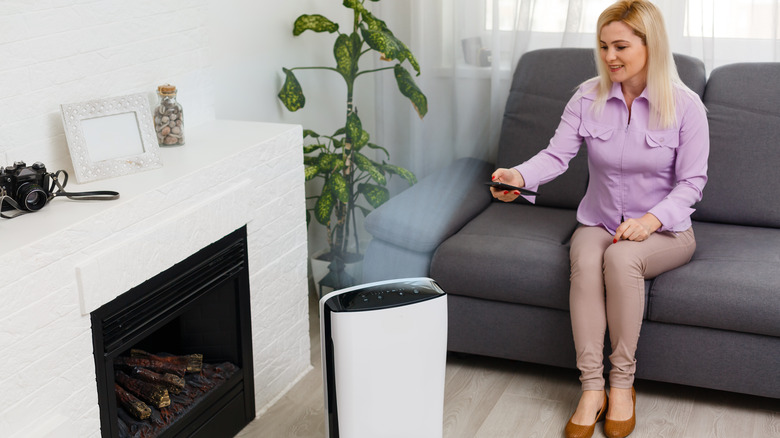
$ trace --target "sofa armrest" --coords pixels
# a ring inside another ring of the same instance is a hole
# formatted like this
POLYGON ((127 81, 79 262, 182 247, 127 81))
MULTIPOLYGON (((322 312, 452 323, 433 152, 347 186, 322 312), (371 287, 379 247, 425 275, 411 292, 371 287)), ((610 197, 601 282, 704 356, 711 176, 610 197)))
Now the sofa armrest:
POLYGON ((397 195, 367 216, 365 224, 366 230, 375 238, 397 246, 419 252, 429 252, 438 247, 440 243, 456 232, 475 216, 487 207, 492 198, 488 188, 484 183, 489 181, 494 168, 493 164, 473 158, 463 158, 456 161, 440 171, 426 177, 413 186, 397 195))

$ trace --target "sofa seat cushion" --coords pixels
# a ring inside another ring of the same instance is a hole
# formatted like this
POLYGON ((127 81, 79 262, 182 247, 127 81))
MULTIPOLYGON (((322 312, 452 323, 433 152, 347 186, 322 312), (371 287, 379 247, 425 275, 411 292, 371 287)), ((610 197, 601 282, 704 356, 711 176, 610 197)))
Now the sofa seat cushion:
POLYGON ((570 271, 568 242, 577 225, 575 210, 549 208, 512 203, 492 202, 487 209, 473 219, 457 233, 442 243, 436 251, 431 263, 430 276, 437 281, 448 294, 568 310, 569 278, 570 271))
POLYGON ((694 222, 697 248, 691 262, 679 268, 661 275, 654 280, 650 293, 648 319, 654 321, 752 333, 780 337, 780 251, 780 229, 764 228, 694 222))

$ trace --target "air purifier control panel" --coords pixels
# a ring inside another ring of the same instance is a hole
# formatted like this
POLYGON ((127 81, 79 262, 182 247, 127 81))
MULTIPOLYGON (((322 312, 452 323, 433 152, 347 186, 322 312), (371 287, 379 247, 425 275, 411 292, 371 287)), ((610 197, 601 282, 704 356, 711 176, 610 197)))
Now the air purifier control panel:
POLYGON ((332 297, 326 301, 325 305, 333 312, 347 312, 388 308, 416 303, 440 296, 444 293, 433 280, 412 280, 410 281, 358 288, 332 297))

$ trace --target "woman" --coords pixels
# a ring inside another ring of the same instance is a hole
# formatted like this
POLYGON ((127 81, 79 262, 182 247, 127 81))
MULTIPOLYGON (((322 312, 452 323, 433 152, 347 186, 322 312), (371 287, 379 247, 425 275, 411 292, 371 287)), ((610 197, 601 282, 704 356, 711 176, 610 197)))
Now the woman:
MULTIPOLYGON (((589 165, 589 185, 577 211, 579 226, 572 237, 570 253, 571 270, 570 309, 577 364, 581 372, 582 396, 565 429, 566 437, 591 437, 597 422, 605 417, 604 433, 610 437, 627 437, 635 427, 635 396, 633 385, 636 364, 635 353, 644 311, 644 280, 687 263, 693 255, 695 242, 690 216, 693 204, 700 200, 706 180, 709 134, 705 110, 699 98, 680 81, 673 60, 661 14, 653 4, 644 0, 624 0, 613 4, 602 13, 597 24, 597 77, 583 83, 565 108, 560 124, 548 147, 529 160, 511 169, 496 169, 492 180, 533 190, 564 172, 584 139, 587 146, 589 165), (611 345, 608 404, 603 373, 603 341, 608 326, 611 345)), ((490 188, 494 197, 508 203, 521 193, 490 188)))

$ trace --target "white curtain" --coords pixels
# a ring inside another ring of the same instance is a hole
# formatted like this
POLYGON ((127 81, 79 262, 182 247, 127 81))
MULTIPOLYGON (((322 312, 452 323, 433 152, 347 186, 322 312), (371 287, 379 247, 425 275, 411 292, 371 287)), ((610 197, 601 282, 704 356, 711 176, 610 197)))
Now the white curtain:
MULTIPOLYGON (((376 85, 377 115, 377 138, 391 150, 391 162, 407 167, 421 178, 461 157, 473 157, 495 161, 499 132, 512 72, 520 56, 528 50, 552 47, 594 47, 596 18, 613 0, 387 0, 373 4, 376 12, 411 49, 422 67, 422 75, 415 79, 428 98, 429 113, 421 121, 403 97, 399 95, 392 77, 381 77, 376 85)), ((674 52, 687 54, 703 60, 708 74, 719 65, 736 62, 780 61, 780 0, 654 0, 655 4, 662 10, 674 52)))

